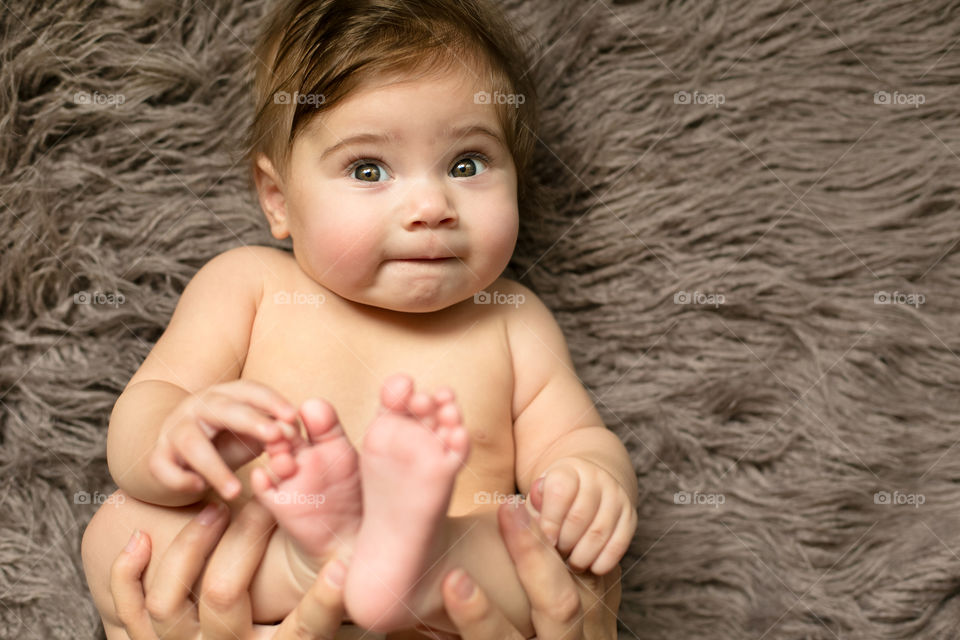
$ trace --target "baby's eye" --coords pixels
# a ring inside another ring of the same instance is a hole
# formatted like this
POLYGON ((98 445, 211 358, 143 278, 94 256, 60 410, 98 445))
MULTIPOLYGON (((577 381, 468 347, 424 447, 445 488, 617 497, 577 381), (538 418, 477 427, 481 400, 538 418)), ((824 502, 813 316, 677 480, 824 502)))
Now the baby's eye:
POLYGON ((378 182, 386 180, 388 176, 387 172, 376 162, 360 162, 355 165, 351 173, 354 178, 361 181, 372 182, 378 182))
POLYGON ((471 177, 481 173, 486 170, 486 160, 478 154, 472 154, 462 158, 456 162, 451 170, 450 175, 454 177, 471 177))

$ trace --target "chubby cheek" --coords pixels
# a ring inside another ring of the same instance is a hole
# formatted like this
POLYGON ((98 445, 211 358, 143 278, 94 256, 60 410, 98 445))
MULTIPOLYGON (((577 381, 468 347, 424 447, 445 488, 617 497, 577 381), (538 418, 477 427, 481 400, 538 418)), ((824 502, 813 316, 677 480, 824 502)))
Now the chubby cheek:
POLYGON ((479 228, 477 236, 479 240, 478 252, 479 263, 483 265, 484 278, 494 278, 500 275, 512 256, 516 244, 519 224, 516 202, 507 201, 485 211, 484 224, 479 228), (491 216, 492 211, 497 213, 491 216))
POLYGON ((380 241, 376 227, 365 223, 360 216, 326 215, 322 216, 311 216, 303 231, 303 242, 311 245, 302 247, 311 265, 311 269, 320 283, 334 290, 368 284, 373 280, 380 255, 379 250, 380 241))

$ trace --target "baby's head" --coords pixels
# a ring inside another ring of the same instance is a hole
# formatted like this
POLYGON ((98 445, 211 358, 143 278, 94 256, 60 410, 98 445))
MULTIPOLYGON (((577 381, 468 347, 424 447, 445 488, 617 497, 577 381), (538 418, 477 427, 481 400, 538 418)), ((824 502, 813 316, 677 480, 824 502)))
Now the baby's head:
POLYGON ((274 13, 256 48, 256 112, 246 148, 259 198, 275 238, 292 237, 295 259, 307 275, 346 300, 404 312, 433 312, 464 300, 493 282, 508 264, 517 238, 519 202, 529 190, 527 174, 535 141, 535 97, 525 54, 510 24, 483 0, 294 0, 274 13))

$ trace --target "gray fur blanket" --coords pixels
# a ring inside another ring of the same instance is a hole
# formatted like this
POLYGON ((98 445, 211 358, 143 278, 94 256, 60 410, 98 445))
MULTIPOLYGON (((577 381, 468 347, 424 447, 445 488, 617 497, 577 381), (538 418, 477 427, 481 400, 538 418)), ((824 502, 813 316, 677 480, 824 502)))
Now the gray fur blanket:
MULTIPOLYGON (((960 185, 960 6, 948 0, 509 0, 504 8, 538 40, 535 73, 545 112, 534 171, 542 198, 526 217, 511 274, 540 294, 565 329, 578 370, 607 423, 627 443, 639 475, 640 527, 624 566, 621 634, 631 638, 960 638, 960 185)), ((112 403, 162 331, 185 285, 199 266, 228 247, 272 243, 238 160, 236 144, 251 112, 242 64, 266 4, 263 0, 3 0, 0 9, 0 635, 4 638, 96 638, 102 633, 81 572, 79 540, 98 500, 113 489, 105 464, 105 432, 112 403)))

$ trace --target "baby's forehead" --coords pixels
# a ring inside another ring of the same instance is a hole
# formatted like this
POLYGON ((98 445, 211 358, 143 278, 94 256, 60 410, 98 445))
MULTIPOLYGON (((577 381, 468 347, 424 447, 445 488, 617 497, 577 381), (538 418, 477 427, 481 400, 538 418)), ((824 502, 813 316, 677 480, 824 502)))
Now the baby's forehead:
MULTIPOLYGON (((504 141, 504 132, 497 108, 486 98, 490 93, 477 79, 466 74, 449 73, 440 75, 407 77, 399 76, 370 78, 360 82, 348 92, 335 104, 311 118, 305 130, 314 136, 351 134, 376 130, 381 131, 414 129, 427 135, 439 137, 461 136, 476 134, 504 141)), ((402 138, 402 133, 398 133, 394 138, 402 138)))

